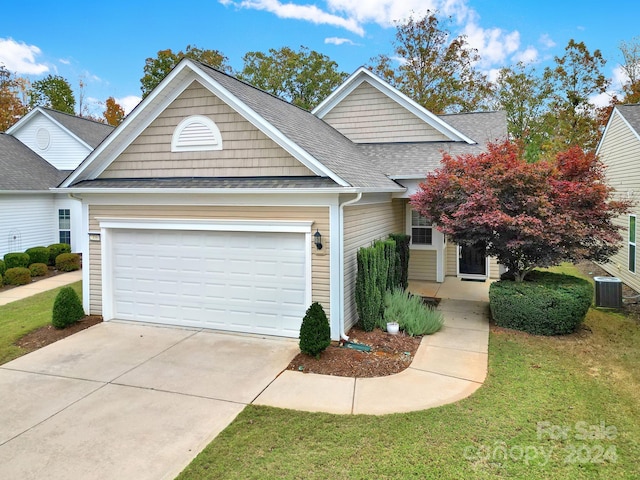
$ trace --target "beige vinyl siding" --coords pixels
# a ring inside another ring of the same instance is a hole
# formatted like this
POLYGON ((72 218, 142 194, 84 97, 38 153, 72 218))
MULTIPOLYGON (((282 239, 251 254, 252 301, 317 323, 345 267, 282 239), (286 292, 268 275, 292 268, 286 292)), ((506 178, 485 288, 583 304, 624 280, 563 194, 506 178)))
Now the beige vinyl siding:
MULTIPOLYGON (((312 246, 312 300, 320 302, 329 316, 330 309, 329 264, 331 250, 330 235, 329 208, 325 207, 225 206, 202 206, 138 205, 126 206, 89 205, 89 231, 99 231, 98 217, 129 218, 205 219, 266 220, 290 220, 313 221, 312 229, 321 231, 323 235, 323 249, 319 251, 312 246)), ((92 314, 101 314, 102 303, 101 292, 101 250, 99 242, 90 242, 90 310, 92 314)))
POLYGON ((489 278, 492 279, 499 279, 500 276, 499 265, 496 257, 490 257, 489 260, 489 267, 490 269, 489 274, 489 278))
POLYGON ((208 177, 300 176, 316 175, 198 82, 194 82, 141 133, 107 169, 101 174, 99 178, 129 178, 208 177), (177 125, 184 119, 192 115, 203 115, 215 122, 221 133, 223 149, 218 151, 171 152, 172 135, 177 125))
MULTIPOLYGON (((607 165, 606 174, 609 183, 615 190, 614 194, 616 198, 626 199, 629 194, 637 203, 640 193, 640 140, 623 120, 617 112, 610 125, 602 142, 599 153, 601 160, 607 165)), ((602 266, 608 273, 619 278, 626 284, 635 290, 640 292, 640 279, 638 275, 640 268, 638 249, 636 247, 636 274, 628 271, 629 249, 628 245, 629 235, 628 229, 629 215, 624 215, 613 220, 615 224, 621 227, 619 232, 623 238, 619 252, 611 257, 609 262, 602 266)), ((630 213, 636 215, 636 221, 640 220, 640 206, 634 205, 630 213)), ((640 232, 640 226, 636 225, 636 238, 640 232)))
POLYGON ((445 253, 445 276, 457 276, 458 272, 458 245, 448 240, 445 253))
POLYGON ((437 278, 437 250, 422 250, 412 249, 410 253, 409 272, 408 271, 409 280, 431 281, 435 282, 437 278))
POLYGON ((323 119, 355 143, 412 142, 439 141, 451 140, 365 81, 328 113, 323 119))
POLYGON ((370 246, 374 240, 387 238, 390 233, 404 233, 405 201, 397 199, 386 203, 379 203, 367 205, 357 205, 344 208, 344 299, 345 331, 347 332, 358 321, 355 300, 355 286, 357 270, 357 261, 356 257, 358 249, 362 247, 370 246))

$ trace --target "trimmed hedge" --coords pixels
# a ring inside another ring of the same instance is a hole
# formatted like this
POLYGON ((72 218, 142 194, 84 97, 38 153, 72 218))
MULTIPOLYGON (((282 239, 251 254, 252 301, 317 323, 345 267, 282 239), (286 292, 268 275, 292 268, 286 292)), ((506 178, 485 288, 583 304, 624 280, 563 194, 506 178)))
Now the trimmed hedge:
POLYGON ((408 288, 408 273, 410 249, 410 240, 412 236, 400 233, 395 234, 391 234, 388 236, 396 242, 396 251, 398 255, 399 283, 397 284, 405 290, 408 288))
POLYGON ((53 244, 48 246, 49 253, 48 266, 54 266, 57 258, 60 254, 65 253, 71 253, 71 245, 64 243, 53 244))
POLYGON ((80 255, 73 253, 62 253, 56 257, 55 264, 56 269, 60 271, 66 272, 75 271, 80 269, 81 263, 80 255))
POLYGON ((301 352, 318 358, 322 352, 331 344, 330 331, 330 326, 325 312, 323 308, 318 302, 314 302, 307 310, 302 322, 300 330, 300 340, 299 344, 301 352))
POLYGON ((29 265, 39 263, 48 264, 49 260, 49 248, 42 246, 37 247, 33 247, 26 250, 25 252, 29 257, 29 265))
POLYGON ((6 271, 7 268, 5 263, 3 259, 2 261, 0 258, 0 277, 2 277, 6 271))
POLYGON ((72 287, 67 286, 62 288, 57 295, 54 302, 52 317, 52 324, 56 329, 61 329, 73 324, 85 316, 81 301, 75 291, 72 287))
POLYGON ((11 252, 13 253, 8 253, 4 255, 4 260, 6 268, 9 269, 19 267, 27 268, 30 263, 28 254, 20 252, 11 252))
POLYGON ((490 287, 489 294, 491 313, 494 321, 499 326, 527 332, 538 335, 562 335, 574 332, 583 321, 592 302, 593 286, 587 280, 572 276, 548 272, 534 271, 529 274, 523 282, 504 280, 493 283, 490 287))
POLYGON ((34 263, 29 266, 29 270, 31 274, 32 277, 43 276, 47 274, 48 270, 48 266, 44 263, 34 263))
POLYGON ((6 270, 4 276, 4 280, 5 284, 10 285, 23 285, 27 284, 31 282, 31 275, 29 269, 24 267, 14 267, 6 270))

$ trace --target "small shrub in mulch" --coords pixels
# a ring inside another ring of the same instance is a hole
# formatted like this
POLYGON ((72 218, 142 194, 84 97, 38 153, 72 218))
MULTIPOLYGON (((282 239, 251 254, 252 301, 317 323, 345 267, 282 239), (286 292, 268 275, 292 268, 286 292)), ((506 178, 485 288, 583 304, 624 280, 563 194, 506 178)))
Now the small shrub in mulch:
POLYGON ((73 253, 64 253, 57 256, 55 262, 55 266, 57 270, 64 272, 69 272, 79 270, 81 267, 81 260, 80 255, 73 253))
POLYGON ((2 277, 6 271, 7 268, 5 263, 3 259, 2 261, 0 258, 0 277, 2 277))
POLYGON ((31 282, 31 275, 29 269, 24 267, 16 267, 7 269, 4 275, 4 282, 8 285, 23 285, 27 284, 31 282))
POLYGON ((325 312, 323 308, 318 302, 314 302, 308 309, 303 319, 300 331, 300 340, 299 344, 301 352, 317 358, 331 343, 330 330, 330 326, 325 312))
POLYGON ((52 317, 52 324, 55 328, 60 329, 64 328, 77 322, 85 316, 81 301, 75 291, 72 287, 63 287, 55 298, 52 317))
POLYGON ((48 246, 49 254, 49 258, 48 265, 54 266, 57 258, 60 254, 65 253, 71 253, 71 245, 64 243, 53 244, 48 246))
POLYGON ((29 263, 32 264, 39 263, 48 264, 49 260, 49 251, 47 247, 40 246, 38 247, 33 247, 26 250, 25 252, 29 257, 29 263))
POLYGON ((29 259, 29 255, 25 253, 19 252, 11 252, 13 253, 8 253, 4 255, 4 260, 6 268, 9 269, 18 267, 22 267, 27 268, 30 262, 29 259))
POLYGON ((33 277, 43 276, 47 274, 48 270, 48 266, 44 263, 34 263, 29 266, 29 270, 31 274, 32 278, 33 277))

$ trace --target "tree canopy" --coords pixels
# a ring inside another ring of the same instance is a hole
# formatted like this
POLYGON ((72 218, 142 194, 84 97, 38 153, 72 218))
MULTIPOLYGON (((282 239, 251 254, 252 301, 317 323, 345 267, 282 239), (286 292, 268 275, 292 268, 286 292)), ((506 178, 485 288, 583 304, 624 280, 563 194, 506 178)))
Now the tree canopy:
POLYGON ((18 77, 10 72, 2 65, 0 65, 0 131, 5 131, 15 123, 22 116, 26 113, 27 109, 24 100, 24 96, 26 95, 27 83, 26 79, 18 77))
POLYGON ((402 59, 399 64, 388 55, 380 55, 371 59, 371 69, 382 78, 427 109, 436 114, 474 111, 486 108, 491 97, 491 86, 486 76, 477 69, 476 65, 480 57, 477 51, 470 47, 465 37, 461 36, 451 39, 451 33, 443 27, 435 13, 429 12, 424 17, 416 19, 412 17, 403 22, 397 22, 393 56, 402 59))
POLYGON ((231 72, 231 68, 228 64, 228 58, 217 50, 202 49, 195 46, 187 45, 186 50, 175 53, 170 49, 160 50, 155 58, 146 58, 143 70, 145 75, 140 79, 141 83, 142 97, 145 98, 182 59, 186 57, 203 63, 210 66, 227 72, 231 72))
POLYGON ((304 109, 311 110, 323 100, 346 79, 347 73, 338 70, 338 65, 327 56, 302 46, 297 52, 288 47, 277 49, 271 49, 267 52, 249 52, 243 57, 244 67, 238 74, 238 78, 242 79, 253 85, 288 101, 304 109))
POLYGON ((117 126, 123 121, 125 116, 125 112, 123 108, 117 103, 113 97, 108 97, 105 104, 104 118, 108 124, 113 126, 117 126))
POLYGON ((587 152, 575 146, 557 154, 555 161, 526 162, 519 144, 507 141, 499 144, 490 144, 484 153, 454 157, 444 153, 441 167, 427 177, 420 185, 420 190, 411 197, 411 206, 422 215, 436 224, 437 228, 458 244, 474 246, 486 245, 487 254, 494 257, 512 273, 517 281, 521 281, 534 267, 548 267, 562 262, 583 260, 604 261, 618 250, 621 237, 611 219, 628 211, 631 202, 612 200, 612 187, 606 184, 603 166, 593 152, 587 152))
POLYGON ((57 75, 49 75, 43 79, 33 82, 31 87, 28 92, 29 98, 29 106, 32 108, 39 106, 50 108, 73 115, 75 112, 76 101, 70 83, 64 78, 57 75))

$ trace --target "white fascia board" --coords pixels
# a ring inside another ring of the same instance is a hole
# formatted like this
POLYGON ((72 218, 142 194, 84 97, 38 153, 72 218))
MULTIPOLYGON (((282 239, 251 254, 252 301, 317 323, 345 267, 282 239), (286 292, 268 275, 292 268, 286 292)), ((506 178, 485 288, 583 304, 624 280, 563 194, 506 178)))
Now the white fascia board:
POLYGON ((5 131, 6 134, 13 135, 17 131, 23 128, 23 125, 29 123, 32 117, 33 117, 39 113, 42 113, 40 107, 36 107, 36 108, 27 113, 26 115, 21 118, 13 125, 5 131))
POLYGON ((77 142, 83 146, 90 152, 94 149, 83 140, 74 133, 52 117, 44 110, 40 110, 43 116, 44 116, 64 131, 71 137, 77 141, 77 142))
POLYGON ((119 195, 126 194, 169 194, 173 195, 216 194, 246 195, 253 194, 284 194, 291 195, 361 193, 396 193, 406 191, 403 187, 399 186, 392 189, 346 187, 332 188, 301 188, 297 189, 291 188, 98 188, 64 187, 54 188, 49 191, 56 193, 75 194, 115 194, 119 195))
POLYGON ((610 127, 613 122, 615 116, 620 114, 619 113, 616 107, 614 107, 599 142, 596 150, 595 154, 598 155, 600 154, 600 150, 608 132, 610 127))
POLYGON ((279 233, 307 233, 311 232, 312 221, 251 220, 205 219, 157 218, 99 217, 95 217, 101 228, 164 230, 222 231, 266 232, 279 233))
POLYGON ((160 83, 123 121, 79 166, 59 187, 67 187, 78 179, 93 179, 100 175, 121 152, 175 99, 196 77, 183 72, 190 65, 184 61, 171 71, 160 83), (165 90, 166 86, 174 81, 178 77, 183 77, 178 80, 183 84, 183 89, 175 88, 168 96, 165 90), (121 140, 117 144, 116 140, 121 140))
POLYGON ((382 93, 390 98, 421 119, 444 135, 456 141, 463 141, 469 144, 476 144, 476 142, 451 126, 439 117, 435 115, 417 103, 382 79, 375 75, 364 67, 361 67, 353 74, 339 87, 328 97, 315 108, 312 113, 321 119, 347 96, 365 81, 382 93))
POLYGON ((15 195, 13 194, 20 195, 39 195, 55 193, 65 193, 63 192, 54 192, 50 189, 46 190, 0 190, 0 195, 15 195))

